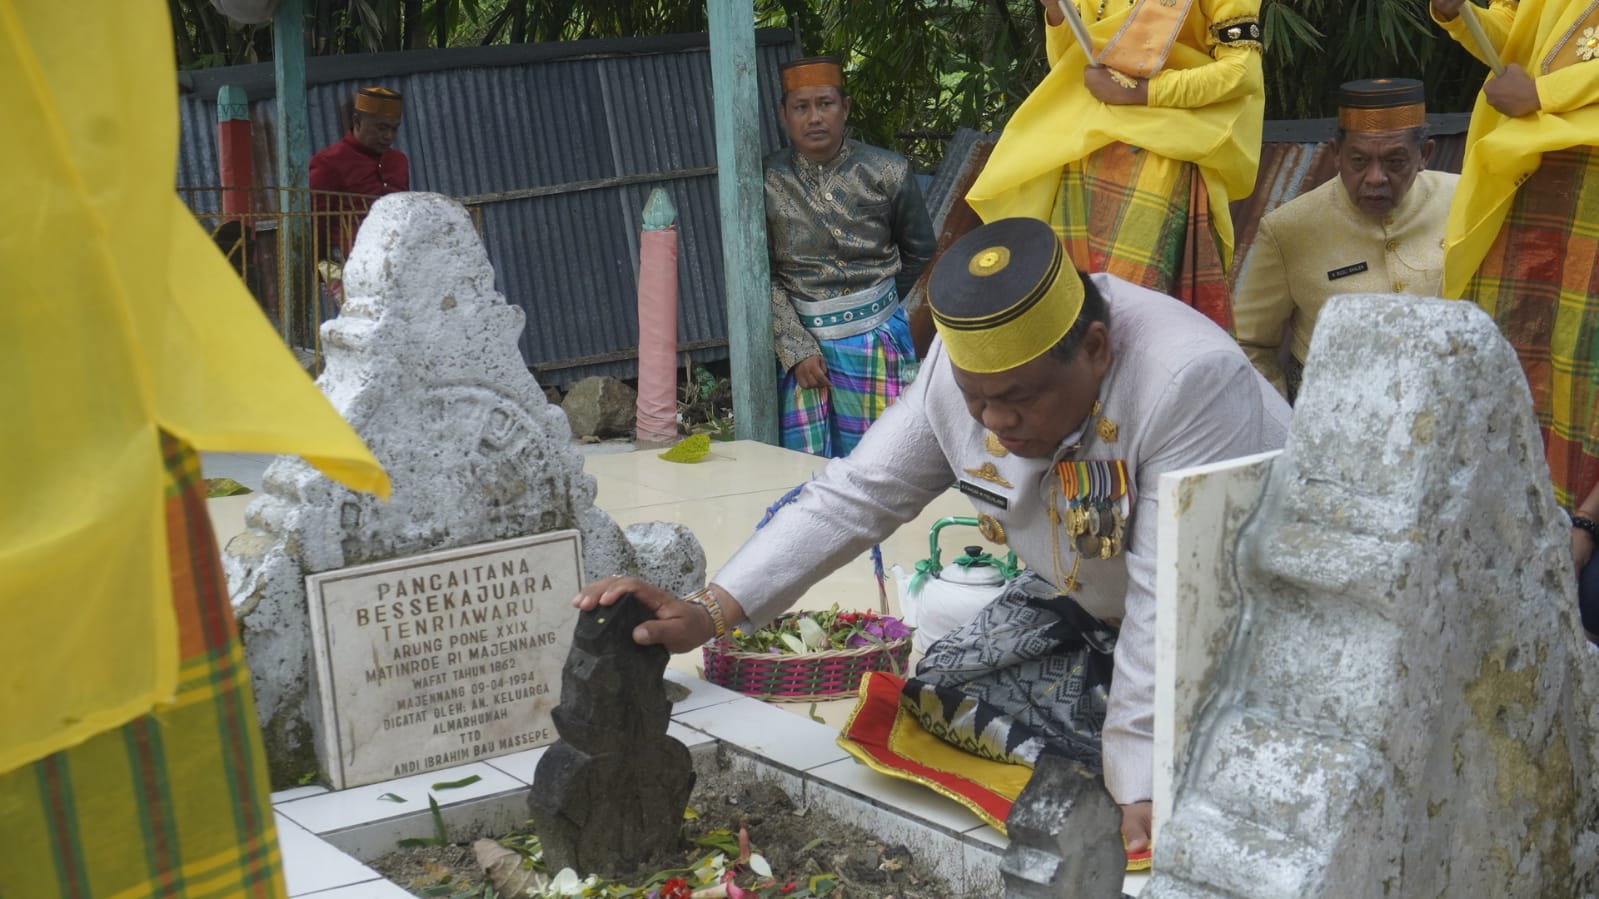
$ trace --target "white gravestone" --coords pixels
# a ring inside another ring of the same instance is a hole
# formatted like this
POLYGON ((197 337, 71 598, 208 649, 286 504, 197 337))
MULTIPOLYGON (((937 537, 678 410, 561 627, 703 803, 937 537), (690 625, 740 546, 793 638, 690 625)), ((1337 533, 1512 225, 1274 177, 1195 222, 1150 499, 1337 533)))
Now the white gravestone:
MULTIPOLYGON (((230 541, 223 556, 231 597, 239 619, 274 786, 292 785, 315 767, 321 719, 310 683, 310 638, 305 575, 499 540, 570 529, 582 532, 583 572, 592 578, 617 573, 637 574, 675 592, 686 593, 704 583, 704 553, 687 529, 666 524, 622 529, 594 503, 596 484, 575 447, 564 412, 548 401, 517 347, 526 315, 497 292, 484 245, 465 209, 446 196, 403 192, 377 199, 362 226, 344 276, 346 300, 339 316, 321 329, 327 367, 317 383, 389 472, 394 490, 388 502, 346 490, 297 457, 281 456, 267 469, 262 491, 245 513, 247 531, 230 541)), ((563 606, 569 596, 540 598, 563 606)))
POLYGON ((307 576, 315 673, 324 717, 319 758, 334 790, 367 784, 546 745, 558 738, 550 715, 559 700, 560 678, 578 613, 565 602, 580 587, 581 547, 576 530, 462 548, 307 576))
POLYGON ((1175 785, 1186 767, 1191 729, 1206 698, 1214 691, 1241 612, 1242 596, 1230 549, 1261 497, 1277 451, 1162 474, 1160 481, 1157 586, 1153 807, 1155 835, 1171 812, 1175 785))
POLYGON ((1145 898, 1218 897, 1528 899, 1592 895, 1596 884, 1596 670, 1578 623, 1568 521, 1555 503, 1528 389, 1515 354, 1485 313, 1468 303, 1385 296, 1334 298, 1320 316, 1286 448, 1273 462, 1263 498, 1222 565, 1235 567, 1240 592, 1237 631, 1193 729, 1172 812, 1161 828, 1145 898))

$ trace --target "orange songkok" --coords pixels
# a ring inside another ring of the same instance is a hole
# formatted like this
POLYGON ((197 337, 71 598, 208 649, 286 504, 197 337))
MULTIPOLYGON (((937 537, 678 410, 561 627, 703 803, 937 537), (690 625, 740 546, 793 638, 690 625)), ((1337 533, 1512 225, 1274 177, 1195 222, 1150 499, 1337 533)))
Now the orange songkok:
POLYGON ((354 107, 356 111, 378 115, 400 117, 403 111, 402 97, 400 93, 386 88, 373 86, 361 88, 356 97, 354 107))
POLYGON ((1343 131, 1366 132, 1388 132, 1422 127, 1425 123, 1425 99, 1423 82, 1415 79, 1393 78, 1381 78, 1344 83, 1340 89, 1338 122, 1343 131))
POLYGON ((833 86, 842 90, 843 84, 841 59, 826 56, 795 59, 781 65, 780 72, 783 94, 804 88, 833 86))

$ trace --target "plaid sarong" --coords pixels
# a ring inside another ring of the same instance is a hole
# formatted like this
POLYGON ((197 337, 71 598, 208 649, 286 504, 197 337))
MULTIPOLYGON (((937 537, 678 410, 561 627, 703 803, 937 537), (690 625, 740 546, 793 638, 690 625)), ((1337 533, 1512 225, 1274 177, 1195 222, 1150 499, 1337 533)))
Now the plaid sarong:
POLYGON ((1518 353, 1531 393, 1558 502, 1568 509, 1581 502, 1599 479, 1599 422, 1595 415, 1599 392, 1599 234, 1599 157, 1589 147, 1544 154, 1538 170, 1519 188, 1499 234, 1466 289, 1464 298, 1475 302, 1492 317, 1518 353))
POLYGON ((918 365, 903 306, 873 331, 852 337, 818 341, 832 387, 824 394, 822 390, 800 388, 792 371, 783 375, 780 387, 781 445, 786 448, 828 457, 847 456, 868 428, 914 379, 918 365))
POLYGON ((206 508, 198 457, 187 445, 162 434, 167 472, 166 525, 173 601, 179 632, 181 665, 175 702, 124 726, 0 776, 0 815, 7 838, 0 841, 0 896, 33 899, 52 897, 280 897, 286 895, 254 702, 206 508))
POLYGON ((1075 266, 1085 272, 1104 272, 1186 302, 1230 332, 1233 325, 1231 301, 1220 251, 1213 229, 1207 189, 1195 166, 1120 143, 1113 143, 1063 168, 1056 204, 1049 219, 1075 266))

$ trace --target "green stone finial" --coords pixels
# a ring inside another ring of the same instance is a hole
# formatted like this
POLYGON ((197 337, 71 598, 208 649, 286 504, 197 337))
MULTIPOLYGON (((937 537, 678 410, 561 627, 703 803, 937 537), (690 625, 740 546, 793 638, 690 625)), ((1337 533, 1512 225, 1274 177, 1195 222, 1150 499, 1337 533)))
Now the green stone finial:
POLYGON ((667 193, 661 188, 657 187, 652 190, 643 211, 643 230, 663 230, 676 224, 676 211, 667 193))
POLYGON ((218 89, 217 104, 217 119, 218 123, 237 120, 246 120, 250 119, 247 93, 241 86, 233 85, 224 85, 218 89))

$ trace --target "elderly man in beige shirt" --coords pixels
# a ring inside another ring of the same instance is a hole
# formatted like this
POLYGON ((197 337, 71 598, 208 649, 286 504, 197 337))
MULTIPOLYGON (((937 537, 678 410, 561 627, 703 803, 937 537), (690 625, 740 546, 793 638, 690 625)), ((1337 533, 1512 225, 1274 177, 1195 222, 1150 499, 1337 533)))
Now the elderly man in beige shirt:
POLYGON ((1423 85, 1414 79, 1379 79, 1346 83, 1341 89, 1338 134, 1331 143, 1339 176, 1265 215, 1234 294, 1235 336, 1259 371, 1292 402, 1319 312, 1331 296, 1348 293, 1397 293, 1436 297, 1442 288, 1444 229, 1458 176, 1425 170, 1434 142, 1425 136, 1423 85), (1290 359, 1281 359, 1281 343, 1288 337, 1290 359))

